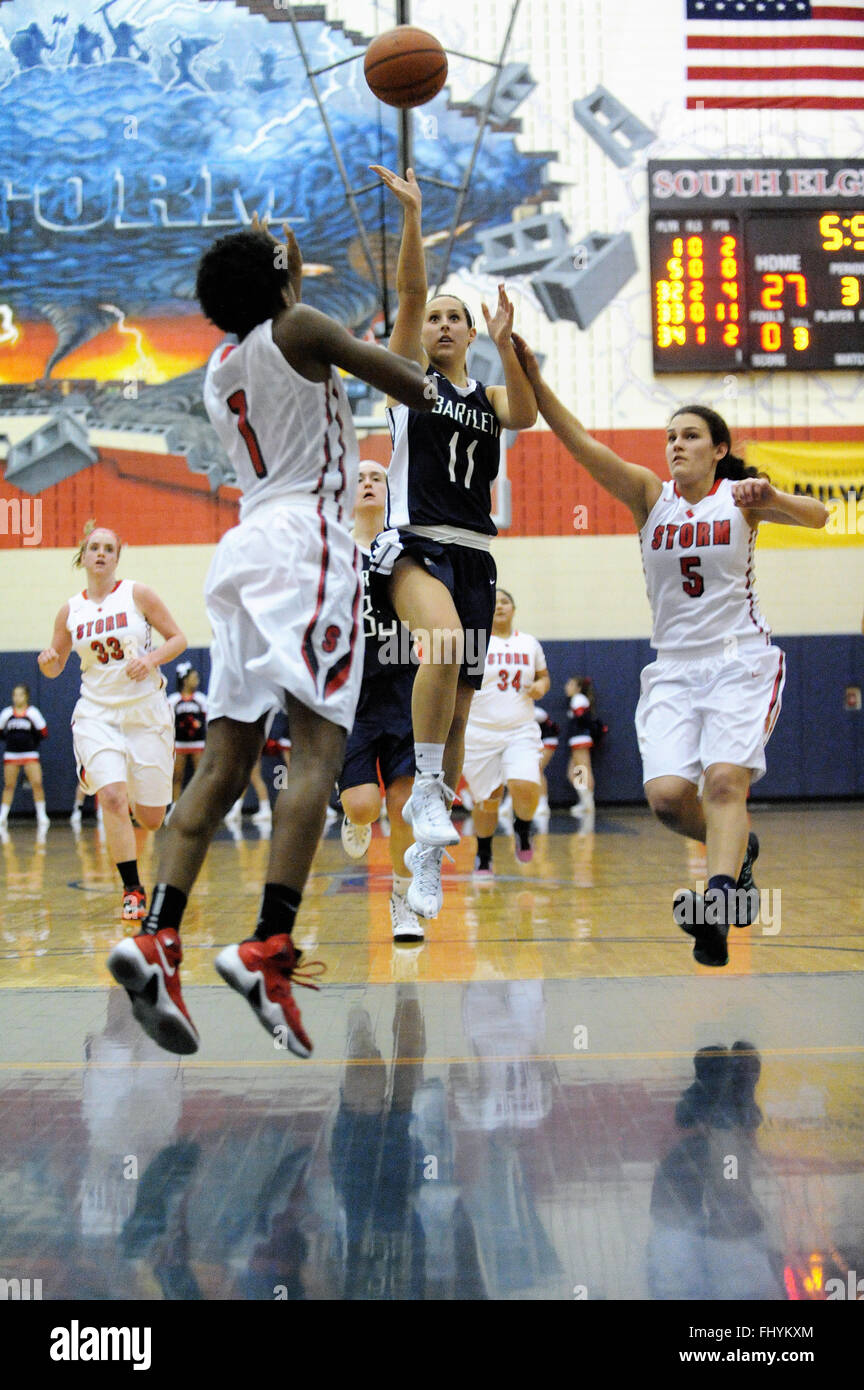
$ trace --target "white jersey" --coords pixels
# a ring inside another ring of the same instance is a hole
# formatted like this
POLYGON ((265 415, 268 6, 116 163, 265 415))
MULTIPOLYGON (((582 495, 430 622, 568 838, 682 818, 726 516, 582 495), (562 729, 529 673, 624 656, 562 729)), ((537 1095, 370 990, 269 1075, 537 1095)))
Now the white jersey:
POLYGON ((537 672, 546 670, 546 659, 540 643, 531 635, 516 631, 506 638, 491 636, 487 652, 482 687, 474 696, 469 713, 469 724, 480 728, 495 729, 515 729, 535 722, 534 702, 525 692, 536 678, 537 672))
POLYGON ((675 481, 666 482, 640 533, 644 573, 653 617, 652 645, 660 652, 681 657, 707 655, 713 649, 729 648, 732 639, 757 638, 768 644, 771 631, 760 613, 753 583, 753 563, 756 534, 733 501, 731 480, 718 478, 707 497, 692 505, 679 494, 675 481))
POLYGON ((232 463, 243 495, 240 507, 241 520, 260 503, 299 495, 337 505, 339 522, 352 513, 356 493, 359 455, 350 407, 339 372, 333 367, 328 381, 316 383, 296 373, 272 339, 272 319, 258 325, 239 345, 224 344, 210 356, 203 389, 205 408, 232 463))
POLYGON ((72 648, 81 661, 81 694, 89 700, 102 705, 123 705, 165 688, 165 680, 157 667, 142 681, 131 681, 126 672, 127 659, 152 650, 152 628, 133 600, 134 580, 122 580, 99 602, 89 598, 86 589, 70 597, 67 625, 72 641, 72 648))

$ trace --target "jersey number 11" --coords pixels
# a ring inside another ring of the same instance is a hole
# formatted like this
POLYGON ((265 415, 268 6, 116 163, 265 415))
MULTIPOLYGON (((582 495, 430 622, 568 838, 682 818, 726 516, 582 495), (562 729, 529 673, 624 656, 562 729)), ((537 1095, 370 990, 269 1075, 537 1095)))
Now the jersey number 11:
MULTIPOLYGON (((456 472, 457 454, 457 445, 460 438, 458 430, 452 436, 449 442, 450 455, 449 462, 449 475, 452 483, 457 484, 456 472)), ((467 452, 468 464, 463 482, 465 488, 469 490, 474 467, 474 454, 479 440, 474 439, 468 447, 467 452)))

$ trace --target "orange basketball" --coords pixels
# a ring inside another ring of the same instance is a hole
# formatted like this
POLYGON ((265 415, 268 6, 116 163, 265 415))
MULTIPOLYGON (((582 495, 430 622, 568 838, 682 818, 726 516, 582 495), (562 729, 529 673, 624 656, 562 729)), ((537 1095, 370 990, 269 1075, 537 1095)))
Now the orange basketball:
POLYGON ((402 109, 417 107, 431 100, 442 88, 446 80, 448 69, 447 57, 439 41, 430 33, 409 25, 401 25, 376 37, 369 45, 364 59, 364 73, 367 84, 375 96, 385 104, 402 109))

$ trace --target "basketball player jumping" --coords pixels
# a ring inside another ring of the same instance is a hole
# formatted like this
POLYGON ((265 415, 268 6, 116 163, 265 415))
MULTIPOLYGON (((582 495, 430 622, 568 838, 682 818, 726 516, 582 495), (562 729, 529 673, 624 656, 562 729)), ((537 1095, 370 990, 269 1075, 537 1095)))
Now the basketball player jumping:
POLYGON ((410 907, 424 917, 435 917, 442 907, 440 872, 444 847, 459 841, 448 810, 462 769, 465 727, 473 694, 481 685, 495 602, 496 569, 489 548, 497 529, 491 519, 491 485, 498 473, 501 429, 529 428, 536 421, 536 402, 510 342, 514 310, 501 285, 494 317, 483 305, 488 333, 500 353, 505 384, 487 388, 467 375, 466 357, 476 332, 470 312, 459 298, 445 293, 429 301, 421 225, 422 195, 411 169, 404 180, 382 166, 371 166, 403 206, 404 222, 397 272, 398 311, 389 347, 430 370, 440 393, 433 414, 422 415, 391 398, 388 411, 393 450, 388 476, 387 529, 377 540, 372 557, 372 590, 385 589, 385 599, 415 635, 422 632, 421 661, 411 697, 417 776, 403 815, 412 826, 415 841, 404 859, 414 878, 406 896, 410 907))
POLYGON ((299 303, 303 259, 290 229, 281 245, 255 220, 251 229, 220 238, 202 258, 197 277, 197 295, 207 318, 240 341, 217 348, 207 367, 204 402, 242 487, 241 522, 220 540, 204 591, 213 636, 207 741, 201 762, 175 807, 164 841, 156 890, 142 934, 117 946, 108 960, 113 974, 131 995, 134 1014, 156 1042, 170 1051, 195 1052, 199 1037, 179 992, 180 926, 189 893, 222 818, 244 788, 264 744, 268 720, 279 707, 288 715, 293 745, 285 786, 277 796, 266 884, 253 937, 224 949, 214 963, 224 979, 247 999, 261 1023, 303 1058, 313 1050, 290 989, 299 958, 290 936, 355 712, 362 672, 360 621, 361 582, 354 544, 345 524, 355 498, 358 460, 352 418, 339 367, 422 412, 433 409, 437 391, 418 366, 355 338, 330 318, 299 303))
POLYGON ((535 391, 540 412, 556 434, 597 483, 629 508, 639 532, 658 659, 643 670, 636 722, 647 801, 661 822, 677 833, 707 843, 708 883, 704 898, 688 890, 675 897, 674 920, 695 939, 694 956, 701 965, 726 965, 728 927, 748 925, 757 913, 751 867, 759 852, 758 838, 747 831, 748 788, 766 772, 764 747, 778 717, 785 674, 785 655, 773 645, 753 588, 753 556, 760 521, 819 528, 827 522, 827 509, 813 497, 784 494, 732 453, 729 427, 715 411, 700 405, 685 405, 674 413, 666 429, 666 459, 671 478, 663 483, 651 470, 628 463, 593 438, 547 386, 532 350, 514 334, 515 349, 535 391))

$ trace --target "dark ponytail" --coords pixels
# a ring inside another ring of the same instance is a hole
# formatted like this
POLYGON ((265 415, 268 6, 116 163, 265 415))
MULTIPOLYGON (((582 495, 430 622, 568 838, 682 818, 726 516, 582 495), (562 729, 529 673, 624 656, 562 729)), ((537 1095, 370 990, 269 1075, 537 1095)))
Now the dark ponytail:
POLYGON ((698 404, 687 404, 677 409, 671 419, 684 414, 695 414, 708 425, 713 445, 726 444, 727 452, 716 465, 715 478, 736 481, 751 477, 768 477, 753 466, 748 466, 745 461, 733 453, 731 436, 728 426, 722 416, 711 408, 698 404))

